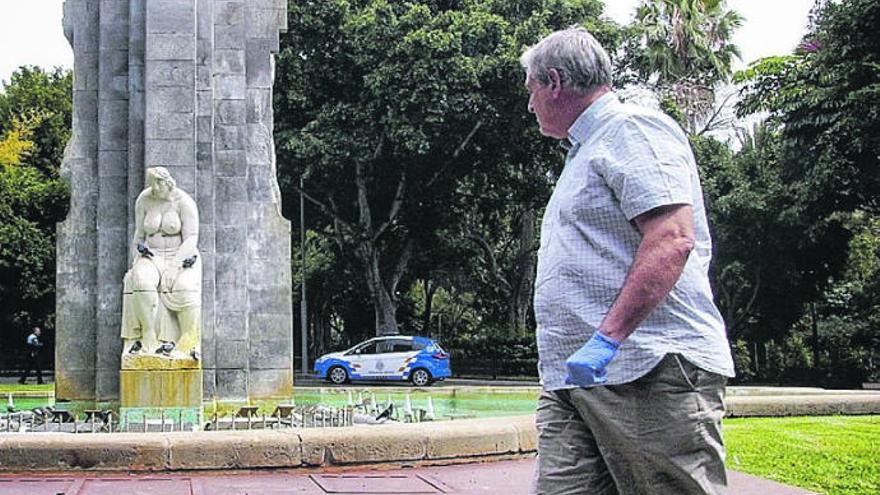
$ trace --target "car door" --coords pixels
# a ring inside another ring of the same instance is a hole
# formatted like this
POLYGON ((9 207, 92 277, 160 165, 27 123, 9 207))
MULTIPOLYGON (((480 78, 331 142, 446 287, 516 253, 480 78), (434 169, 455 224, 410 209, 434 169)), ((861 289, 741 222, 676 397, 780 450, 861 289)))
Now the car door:
POLYGON ((414 357, 418 352, 414 347, 411 339, 391 338, 384 343, 385 352, 382 354, 382 358, 385 362, 386 366, 386 377, 394 379, 403 379, 407 377, 409 370, 408 366, 413 361, 414 357))
POLYGON ((369 367, 369 376, 374 379, 381 379, 389 377, 396 369, 393 359, 389 360, 390 355, 392 339, 384 338, 386 339, 377 339, 377 349, 376 353, 371 359, 369 367))
POLYGON ((376 361, 378 357, 378 351, 379 341, 375 340, 371 340, 366 342, 360 346, 356 348, 347 356, 354 373, 357 374, 356 378, 371 378, 375 376, 376 368, 376 361))

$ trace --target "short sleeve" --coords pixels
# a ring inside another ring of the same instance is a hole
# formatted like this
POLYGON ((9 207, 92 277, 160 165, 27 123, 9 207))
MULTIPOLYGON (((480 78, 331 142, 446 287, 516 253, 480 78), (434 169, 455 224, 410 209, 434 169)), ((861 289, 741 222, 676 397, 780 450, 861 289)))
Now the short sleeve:
POLYGON ((694 205, 693 184, 696 172, 693 155, 684 133, 672 122, 658 116, 640 115, 630 115, 616 129, 605 136, 605 158, 598 170, 619 201, 625 217, 629 220, 658 207, 676 204, 694 205))

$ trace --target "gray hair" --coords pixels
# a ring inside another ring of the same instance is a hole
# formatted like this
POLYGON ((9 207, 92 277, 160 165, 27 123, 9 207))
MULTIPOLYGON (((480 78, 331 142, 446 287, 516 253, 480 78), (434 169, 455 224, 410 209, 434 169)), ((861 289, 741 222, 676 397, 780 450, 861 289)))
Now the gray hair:
POLYGON ((583 27, 574 26, 550 34, 522 54, 520 61, 528 76, 545 85, 550 83, 549 70, 554 67, 559 72, 563 86, 571 88, 586 94, 599 87, 611 84, 611 64, 608 54, 596 39, 583 27))

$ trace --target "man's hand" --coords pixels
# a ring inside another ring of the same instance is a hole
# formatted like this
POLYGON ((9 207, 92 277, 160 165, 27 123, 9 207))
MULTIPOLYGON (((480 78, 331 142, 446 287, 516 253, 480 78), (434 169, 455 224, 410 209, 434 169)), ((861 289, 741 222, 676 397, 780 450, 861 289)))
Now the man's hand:
POLYGON ((588 342, 566 360, 566 365, 568 372, 565 383, 585 387, 604 384, 607 380, 606 367, 616 355, 620 344, 616 341, 596 331, 588 342))
POLYGON ((140 255, 148 258, 152 257, 154 254, 145 243, 138 243, 136 247, 138 252, 140 253, 140 255))
POLYGON ((193 266, 196 261, 197 257, 197 255, 192 255, 192 256, 185 258, 182 263, 183 268, 189 268, 193 266))

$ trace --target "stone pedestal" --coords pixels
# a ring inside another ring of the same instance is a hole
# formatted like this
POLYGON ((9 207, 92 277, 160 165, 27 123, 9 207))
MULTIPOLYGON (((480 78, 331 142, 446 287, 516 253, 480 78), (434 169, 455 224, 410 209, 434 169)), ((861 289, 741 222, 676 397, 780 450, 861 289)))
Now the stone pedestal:
POLYGON ((120 372, 120 407, 125 408, 196 408, 201 407, 203 393, 203 372, 196 360, 171 359, 149 356, 126 356, 123 360, 123 368, 120 372))
POLYGON ((197 361, 189 359, 170 359, 158 356, 126 356, 122 358, 122 369, 120 373, 120 416, 124 428, 138 430, 141 426, 148 430, 170 431, 182 428, 189 429, 194 425, 200 425, 204 374, 197 361))

